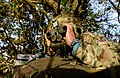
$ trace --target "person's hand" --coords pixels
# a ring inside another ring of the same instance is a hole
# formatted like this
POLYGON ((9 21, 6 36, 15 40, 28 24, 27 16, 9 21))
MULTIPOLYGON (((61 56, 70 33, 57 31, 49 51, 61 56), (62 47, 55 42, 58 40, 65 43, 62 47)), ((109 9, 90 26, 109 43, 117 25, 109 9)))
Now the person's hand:
POLYGON ((55 54, 51 48, 50 49, 51 43, 52 42, 48 39, 46 33, 45 35, 45 39, 48 47, 47 50, 48 50, 47 54, 50 55, 54 55, 55 54))
POLYGON ((71 46, 70 45, 73 40, 74 40, 75 36, 73 29, 73 27, 69 24, 65 23, 64 25, 68 27, 67 28, 66 37, 63 38, 66 40, 67 45, 71 46))
POLYGON ((48 47, 50 47, 51 43, 52 42, 48 39, 46 33, 45 35, 45 39, 48 47))

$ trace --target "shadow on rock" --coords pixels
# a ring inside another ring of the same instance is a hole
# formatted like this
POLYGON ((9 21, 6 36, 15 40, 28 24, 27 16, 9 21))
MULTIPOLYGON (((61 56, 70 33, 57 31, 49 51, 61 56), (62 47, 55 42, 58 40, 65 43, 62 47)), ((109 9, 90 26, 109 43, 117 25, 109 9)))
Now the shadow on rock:
POLYGON ((120 72, 119 74, 120 70, 120 66, 116 66, 103 70, 102 71, 90 74, 90 78, 120 78, 120 72))
POLYGON ((32 76, 32 78, 84 78, 88 77, 89 73, 79 69, 75 69, 71 68, 73 69, 59 68, 52 68, 54 69, 46 70, 45 70, 39 73, 39 72, 34 73, 32 76))
POLYGON ((75 68, 70 69, 62 68, 53 68, 49 70, 45 70, 41 72, 37 72, 32 75, 32 78, 120 78, 120 73, 119 75, 120 70, 120 66, 114 66, 116 67, 112 67, 99 72, 93 73, 89 73, 79 69, 73 69, 75 68))

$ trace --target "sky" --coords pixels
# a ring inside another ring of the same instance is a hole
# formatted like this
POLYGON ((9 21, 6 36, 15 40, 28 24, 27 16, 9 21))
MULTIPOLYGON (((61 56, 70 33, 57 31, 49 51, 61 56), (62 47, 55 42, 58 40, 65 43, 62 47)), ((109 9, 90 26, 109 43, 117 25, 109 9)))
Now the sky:
MULTIPOLYGON (((93 13, 97 13, 98 11, 102 12, 100 13, 103 14, 102 19, 103 19, 108 16, 108 20, 110 21, 105 22, 101 22, 101 26, 103 27, 104 32, 101 31, 101 33, 103 33, 108 30, 109 32, 110 30, 110 33, 114 35, 112 39, 111 40, 115 39, 116 38, 118 42, 120 40, 120 36, 115 36, 116 33, 120 35, 120 23, 118 21, 118 13, 117 12, 113 7, 109 1, 108 0, 105 5, 105 3, 100 4, 97 2, 101 0, 91 0, 89 1, 93 4, 92 5, 91 7, 93 8, 93 13), (114 27, 113 29, 112 26, 110 28, 109 24, 117 25, 114 27), (106 10, 107 7, 111 7, 110 10, 106 10)), ((116 3, 116 0, 110 0, 114 2, 113 3, 117 6, 118 3, 116 3)), ((99 19, 100 18, 96 19, 99 20, 99 19)))

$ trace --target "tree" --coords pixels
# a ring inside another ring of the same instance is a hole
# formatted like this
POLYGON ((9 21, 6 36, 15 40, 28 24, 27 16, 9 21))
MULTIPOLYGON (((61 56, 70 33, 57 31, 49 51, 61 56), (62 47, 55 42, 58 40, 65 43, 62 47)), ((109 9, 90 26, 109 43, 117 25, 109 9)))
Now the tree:
MULTIPOLYGON (((100 16, 100 12, 99 12, 95 14, 92 11, 90 7, 92 3, 90 3, 90 0, 10 0, 8 1, 4 0, 0 0, 0 43, 1 49, 0 47, 1 53, 7 52, 8 55, 10 55, 6 57, 11 60, 16 59, 17 55, 17 54, 21 53, 23 54, 27 54, 44 53, 42 52, 47 50, 46 49, 45 42, 43 38, 41 38, 44 34, 45 29, 47 28, 49 23, 51 19, 59 15, 68 15, 72 17, 77 25, 83 27, 83 31, 89 30, 90 31, 96 31, 99 29, 100 25, 101 24, 97 22, 95 18, 99 16, 100 16)), ((108 10, 110 9, 108 8, 107 8, 108 10)), ((45 56, 40 56, 43 57, 45 56)), ((101 2, 100 0, 99 2, 101 2)), ((103 19, 102 21, 104 21, 103 19)), ((12 61, 11 63, 13 63, 12 61)))
MULTIPOLYGON (((12 1, 1 3, 1 22, 1 44, 5 44, 2 48, 4 51, 4 48, 8 48, 7 49, 8 54, 13 55, 13 54, 15 55, 19 53, 32 53, 34 54, 38 49, 39 51, 41 47, 39 43, 38 37, 42 35, 40 34, 43 34, 43 29, 47 27, 49 22, 51 18, 61 14, 64 13, 64 14, 68 14, 74 17, 79 17, 79 20, 82 20, 86 18, 87 14, 87 9, 86 11, 87 6, 87 2, 88 4, 89 0, 84 1, 80 1, 78 2, 77 0, 71 1, 73 0, 63 1, 59 1, 49 0, 51 1, 45 0, 46 1, 39 0, 35 1, 29 0, 22 1, 24 0, 16 1, 18 0, 12 0, 12 1), (78 5, 75 5, 76 4, 78 5)), ((84 22, 83 20, 82 22, 84 22)))

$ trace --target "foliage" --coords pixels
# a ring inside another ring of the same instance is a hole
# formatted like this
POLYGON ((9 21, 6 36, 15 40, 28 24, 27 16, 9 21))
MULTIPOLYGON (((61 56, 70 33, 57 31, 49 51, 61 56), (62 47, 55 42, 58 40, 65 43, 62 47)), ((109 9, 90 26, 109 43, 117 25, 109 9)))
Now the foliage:
MULTIPOLYGON (((100 10, 98 13, 94 14, 90 7, 92 3, 90 5, 89 0, 34 0, 36 1, 30 0, 12 0, 7 2, 6 0, 0 0, 0 52, 2 56, 1 56, 3 59, 4 55, 2 54, 6 53, 10 58, 9 57, 6 61, 5 58, 3 62, 1 59, 1 65, 0 66, 5 67, 4 64, 7 63, 7 69, 10 69, 14 67, 13 60, 16 59, 18 53, 19 54, 33 54, 40 53, 43 55, 40 57, 44 57, 44 53, 46 52, 46 44, 44 40, 44 33, 46 30, 50 21, 52 18, 62 14, 66 14, 71 16, 76 19, 74 20, 77 25, 83 27, 83 31, 89 31, 94 32, 98 30, 100 26, 100 23, 97 23, 99 22, 94 19, 101 16, 100 10), (9 65, 8 59, 11 61, 9 65)), ((108 10, 112 7, 105 9, 108 10)), ((100 0, 99 2, 102 3, 100 0)), ((106 1, 102 0, 104 2, 106 1)), ((1 70, 3 70, 2 68, 1 70)), ((9 72, 11 72, 10 70, 9 72)))

